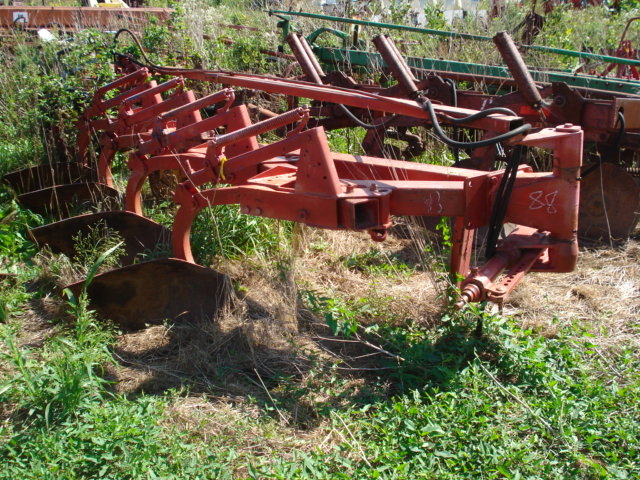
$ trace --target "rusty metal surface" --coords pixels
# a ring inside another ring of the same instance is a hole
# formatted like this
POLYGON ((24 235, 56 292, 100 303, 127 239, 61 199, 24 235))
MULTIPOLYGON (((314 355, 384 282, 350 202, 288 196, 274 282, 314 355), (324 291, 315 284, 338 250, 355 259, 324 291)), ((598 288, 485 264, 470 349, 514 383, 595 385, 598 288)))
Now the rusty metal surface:
POLYGON ((30 230, 30 235, 40 247, 49 246, 55 253, 62 253, 73 259, 76 253, 73 237, 81 233, 85 235, 93 228, 101 228, 116 232, 125 242, 126 255, 120 259, 123 265, 131 264, 139 254, 154 251, 158 245, 170 245, 170 231, 165 227, 146 218, 130 212, 118 211, 108 211, 99 213, 76 216, 30 230))
POLYGON ((542 104, 542 99, 534 81, 528 69, 508 32, 499 32, 493 38, 494 43, 498 49, 503 59, 507 65, 517 85, 519 90, 529 105, 536 109, 540 108, 542 104))
POLYGON ((8 183, 16 193, 21 194, 58 185, 74 183, 79 183, 85 181, 95 180, 95 172, 89 168, 79 163, 55 163, 53 164, 39 165, 14 171, 6 174, 3 178, 3 182, 8 183))
POLYGON ((168 21, 173 10, 165 8, 137 8, 73 7, 27 6, 0 6, 0 28, 20 28, 29 29, 55 27, 70 30, 81 28, 106 28, 124 24, 145 26, 153 16, 160 21, 168 21))
MULTIPOLYGON (((213 319, 218 311, 229 302, 231 294, 231 283, 228 277, 213 270, 177 259, 163 259, 131 265, 96 276, 87 289, 91 308, 96 310, 102 318, 112 320, 125 329, 140 329, 149 324, 160 324, 166 320, 179 321, 192 321, 200 319, 213 319)), ((75 295, 79 295, 83 287, 83 281, 69 286, 75 295)))
POLYGON ((617 98, 614 103, 614 107, 610 116, 611 128, 616 128, 618 122, 617 113, 620 112, 624 115, 625 123, 625 129, 630 130, 635 130, 640 129, 640 99, 635 99, 617 98))
POLYGON ((599 240, 604 238, 623 239, 628 237, 634 230, 640 217, 640 188, 633 176, 620 167, 610 163, 603 163, 600 168, 594 170, 584 177, 581 183, 581 195, 579 215, 579 236, 593 240, 599 240))
POLYGON ((38 214, 50 214, 57 218, 64 218, 80 212, 84 208, 101 205, 107 208, 113 208, 119 204, 120 194, 117 190, 102 184, 94 183, 78 183, 74 184, 57 185, 52 187, 34 191, 19 195, 17 200, 23 205, 38 214))
POLYGON ((321 77, 325 75, 314 56, 310 55, 306 49, 305 49, 301 39, 297 34, 293 33, 287 37, 287 42, 294 53, 297 61, 305 75, 308 81, 319 84, 323 84, 321 77))
MULTIPOLYGON (((179 75, 192 80, 216 83, 242 88, 252 89, 271 94, 286 95, 301 98, 306 98, 322 102, 339 103, 352 107, 393 114, 403 115, 419 119, 429 119, 428 113, 416 102, 408 99, 387 97, 363 91, 290 80, 265 75, 208 70, 187 69, 171 67, 148 66, 155 74, 179 75)), ((501 133, 508 132, 522 124, 522 118, 508 115, 496 114, 479 120, 470 125, 465 123, 461 126, 495 131, 501 133)), ((455 118, 460 118, 475 114, 476 110, 466 109, 443 105, 434 105, 437 114, 443 114, 455 118)), ((119 56, 117 61, 122 68, 137 68, 140 66, 131 57, 119 56)))
POLYGON ((416 98, 418 94, 418 87, 416 86, 415 79, 409 67, 401 56, 394 43, 388 36, 380 35, 373 38, 374 44, 380 53, 400 85, 406 94, 408 98, 416 98))

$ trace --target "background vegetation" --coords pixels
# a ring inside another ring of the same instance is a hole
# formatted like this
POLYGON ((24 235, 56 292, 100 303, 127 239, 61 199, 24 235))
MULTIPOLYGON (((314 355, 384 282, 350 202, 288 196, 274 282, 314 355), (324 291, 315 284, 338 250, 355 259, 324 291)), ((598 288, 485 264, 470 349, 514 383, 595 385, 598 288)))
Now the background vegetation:
MULTIPOLYGON (((237 305, 218 319, 190 325, 152 326, 141 332, 120 332, 86 308, 86 297, 60 299, 55 292, 77 269, 90 270, 104 249, 85 256, 85 266, 36 249, 26 231, 49 220, 22 209, 6 186, 0 186, 0 271, 10 274, 0 280, 0 478, 168 478, 385 479, 444 478, 547 479, 640 478, 640 364, 639 347, 640 249, 637 237, 615 250, 584 250, 578 273, 561 277, 533 276, 502 313, 481 306, 450 312, 440 261, 446 252, 420 238, 394 239, 378 247, 355 235, 319 232, 282 223, 242 217, 234 208, 199 217, 193 241, 200 261, 232 275, 236 283, 237 305)), ((114 77, 110 67, 111 35, 86 30, 52 44, 38 43, 19 33, 0 45, 0 175, 22 166, 66 156, 75 142, 75 121, 95 88, 114 77)), ((156 61, 279 74, 284 66, 258 52, 278 45, 274 20, 248 2, 190 0, 177 4, 173 22, 146 28, 142 41, 156 61), (258 27, 250 35, 223 27, 228 23, 258 27)), ((575 11, 558 7, 538 42, 564 48, 597 50, 613 47, 626 19, 638 13, 626 4, 621 14, 612 15, 603 7, 575 11)), ((406 36, 402 48, 411 53, 478 61, 498 60, 471 43, 406 36)), ((486 34, 518 25, 527 9, 513 7, 492 23, 469 18, 454 26, 461 31, 486 34)), ((330 135, 333 148, 353 151, 356 140, 338 133, 330 135)), ((148 214, 159 221, 170 221, 172 207, 157 203, 148 214)), ((408 13, 399 8, 381 12, 385 21, 406 22, 408 13)), ((573 60, 530 57, 530 62, 571 68, 573 60)), ((432 26, 446 27, 438 10, 427 11, 432 26)), ((310 32, 313 23, 304 21, 299 28, 310 32)))

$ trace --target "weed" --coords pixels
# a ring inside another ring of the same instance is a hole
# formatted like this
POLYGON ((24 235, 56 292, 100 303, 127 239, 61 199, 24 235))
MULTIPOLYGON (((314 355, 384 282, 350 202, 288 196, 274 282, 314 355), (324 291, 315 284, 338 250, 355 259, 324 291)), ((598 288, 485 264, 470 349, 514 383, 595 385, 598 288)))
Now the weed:
POLYGON ((6 188, 0 186, 0 270, 9 271, 15 270, 18 263, 23 262, 28 262, 35 254, 37 250, 36 246, 28 237, 27 230, 42 224, 42 218, 26 209, 22 208, 9 193, 6 188))
POLYGON ((382 251, 375 249, 371 249, 367 252, 362 254, 354 254, 349 256, 344 259, 344 263, 347 268, 363 272, 369 275, 398 276, 408 277, 416 270, 402 261, 398 254, 393 254, 390 255, 382 251))
POLYGON ((364 138, 366 131, 362 128, 356 128, 331 130, 326 132, 328 142, 331 150, 338 152, 364 155, 364 151, 361 146, 361 143, 364 138))
POLYGON ((86 277, 106 251, 111 251, 100 264, 102 269, 112 269, 119 266, 120 257, 125 256, 125 250, 123 246, 123 239, 116 231, 108 227, 105 222, 99 222, 90 226, 86 232, 80 232, 72 237, 75 251, 74 264, 82 276, 86 277))
MULTIPOLYGON (((421 383, 414 383, 389 401, 379 401, 351 410, 344 410, 331 416, 334 428, 342 433, 342 442, 329 452, 312 451, 303 458, 281 459, 256 469, 256 478, 373 478, 396 479, 419 478, 634 478, 639 472, 637 463, 632 459, 640 447, 638 443, 639 425, 632 406, 640 395, 640 377, 633 370, 638 364, 637 352, 623 351, 619 357, 624 370, 623 377, 613 383, 592 374, 602 367, 587 344, 577 343, 569 337, 546 339, 518 329, 509 320, 492 317, 484 320, 491 325, 486 336, 479 338, 464 326, 445 325, 435 333, 424 331, 417 335, 404 337, 407 347, 398 350, 408 363, 420 368, 421 383), (629 455, 620 455, 620 448, 628 449, 629 455), (612 418, 604 412, 621 412, 612 418)), ((405 370, 401 374, 406 381, 409 371, 405 370)))
POLYGON ((223 205, 204 211, 196 217, 192 229, 191 242, 194 255, 199 263, 206 265, 211 264, 215 256, 219 255, 225 258, 237 258, 244 256, 267 254, 276 252, 280 247, 281 243, 286 242, 292 231, 292 223, 241 214, 239 205, 223 205))
POLYGON ((309 290, 302 290, 299 292, 303 301, 307 303, 312 312, 323 316, 327 324, 331 329, 334 335, 340 335, 348 338, 356 333, 360 326, 361 320, 377 318, 384 316, 384 307, 372 299, 366 298, 360 298, 353 300, 344 300, 334 296, 320 296, 309 290))
MULTIPOLYGON (((3 161, 0 165, 0 176, 20 167, 34 163, 37 159, 41 157, 43 152, 41 143, 33 138, 25 138, 23 137, 11 138, 15 133, 16 129, 12 128, 0 133, 0 157, 3 161)), ((3 130, 1 126, 0 130, 3 130)))
POLYGON ((109 332, 98 326, 91 312, 86 309, 87 299, 83 295, 73 309, 77 319, 72 334, 54 336, 40 354, 43 361, 31 352, 21 350, 16 341, 16 331, 10 326, 4 326, 0 332, 8 351, 3 358, 12 364, 17 372, 13 377, 4 382, 0 390, 6 401, 16 404, 16 412, 35 424, 48 429, 54 424, 58 424, 76 415, 80 404, 90 399, 101 397, 101 386, 104 381, 100 375, 106 362, 112 361, 107 346, 112 336, 109 332))

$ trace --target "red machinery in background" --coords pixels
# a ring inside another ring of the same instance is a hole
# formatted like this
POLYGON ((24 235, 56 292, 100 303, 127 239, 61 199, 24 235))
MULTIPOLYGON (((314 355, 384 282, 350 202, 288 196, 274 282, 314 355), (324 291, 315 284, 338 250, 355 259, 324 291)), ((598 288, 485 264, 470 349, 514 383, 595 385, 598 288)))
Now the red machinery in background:
POLYGON ((80 29, 93 28, 101 30, 107 29, 111 30, 125 26, 136 30, 147 25, 154 18, 162 22, 169 21, 173 9, 148 7, 140 8, 118 8, 116 4, 102 4, 106 7, 23 6, 25 5, 0 6, 0 31, 20 30, 33 31, 43 28, 56 28, 70 33, 80 29))

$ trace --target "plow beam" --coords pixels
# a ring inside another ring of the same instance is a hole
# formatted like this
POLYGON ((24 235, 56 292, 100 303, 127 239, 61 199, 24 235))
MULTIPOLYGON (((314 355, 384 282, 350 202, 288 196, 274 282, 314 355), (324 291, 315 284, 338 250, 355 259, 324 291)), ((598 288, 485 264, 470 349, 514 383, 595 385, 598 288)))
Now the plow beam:
POLYGON ((227 157, 233 157, 258 149, 257 135, 264 133, 298 122, 297 130, 303 128, 308 118, 308 110, 300 108, 251 125, 245 105, 241 105, 203 121, 207 123, 207 129, 225 127, 228 133, 216 136, 207 142, 205 152, 200 147, 180 153, 173 153, 148 157, 141 155, 131 155, 128 163, 131 173, 126 189, 125 206, 126 210, 142 214, 142 205, 141 194, 144 183, 149 174, 155 171, 180 170, 183 176, 187 178, 190 184, 198 186, 208 182, 231 181, 233 173, 225 174, 223 170, 227 157))
MULTIPOLYGON (((138 147, 142 143, 149 142, 152 138, 154 128, 159 131, 170 131, 176 129, 176 117, 161 119, 161 115, 184 105, 195 102, 194 94, 190 91, 183 91, 181 87, 184 82, 181 78, 173 82, 169 81, 155 88, 165 91, 176 86, 176 90, 164 100, 156 93, 151 93, 154 89, 131 96, 124 100, 120 108, 118 116, 102 133, 100 137, 100 142, 102 149, 98 161, 98 177, 103 183, 112 186, 113 182, 110 169, 111 163, 116 152, 138 147), (135 104, 145 101, 149 96, 155 100, 145 107, 133 108, 135 104)), ((201 117, 197 110, 184 115, 181 119, 182 123, 197 122, 201 117)))
MULTIPOLYGON (((157 95, 168 92, 169 90, 176 89, 174 93, 181 93, 184 88, 184 79, 180 77, 175 77, 161 84, 140 93, 132 95, 123 100, 120 107, 120 111, 126 111, 129 116, 134 116, 134 106, 138 104, 143 108, 148 104, 148 99, 152 99, 157 100, 156 94, 157 95)), ((139 122, 135 121, 131 121, 134 124, 139 122)), ((152 104, 157 102, 151 101, 152 104)))
MULTIPOLYGON (((339 103, 352 107, 390 114, 407 116, 424 121, 427 126, 430 122, 428 112, 413 100, 407 99, 387 97, 374 93, 333 86, 329 86, 256 74, 244 74, 205 70, 197 70, 169 67, 148 66, 148 68, 158 74, 169 75, 178 75, 194 80, 205 81, 277 94, 306 98, 329 103, 339 103)), ((499 133, 506 133, 522 125, 523 121, 521 117, 499 114, 493 114, 485 118, 459 126, 493 131, 499 133)), ((458 119, 469 116, 478 112, 474 110, 443 105, 434 105, 435 113, 458 119)), ((127 56, 119 56, 118 61, 126 68, 141 68, 141 64, 127 56)))
POLYGON ((87 150, 93 133, 97 131, 105 130, 109 126, 111 122, 107 115, 107 111, 111 108, 117 107, 122 101, 132 95, 140 93, 156 86, 155 81, 148 82, 151 76, 149 72, 145 67, 121 77, 97 90, 94 96, 91 104, 85 111, 76 124, 78 131, 76 159, 78 163, 86 163, 87 150), (113 90, 121 90, 121 93, 110 99, 104 99, 105 95, 113 90))
POLYGON ((91 105, 84 113, 83 118, 88 119, 95 116, 103 115, 106 110, 117 106, 126 98, 132 94, 131 92, 139 88, 149 88, 145 83, 152 78, 147 68, 143 68, 121 77, 98 89, 94 95, 91 105), (106 100, 105 95, 115 90, 119 90, 122 92, 106 100))
MULTIPOLYGON (((219 127, 219 115, 223 114, 228 111, 235 98, 235 94, 232 89, 225 89, 197 100, 193 98, 184 104, 158 116, 149 140, 141 143, 136 152, 141 155, 151 155, 160 153, 164 150, 175 149, 184 149, 204 143, 208 137, 205 133, 219 127), (212 116, 203 120, 199 110, 224 101, 223 106, 212 116), (167 128, 169 122, 175 122, 175 127, 167 128)), ((192 96, 192 92, 187 92, 192 96)))
POLYGON ((203 120, 198 110, 221 102, 225 103, 218 109, 221 113, 228 110, 235 99, 235 95, 232 89, 224 89, 220 91, 185 104, 160 115, 159 122, 164 123, 175 120, 177 129, 181 128, 192 123, 203 120))

